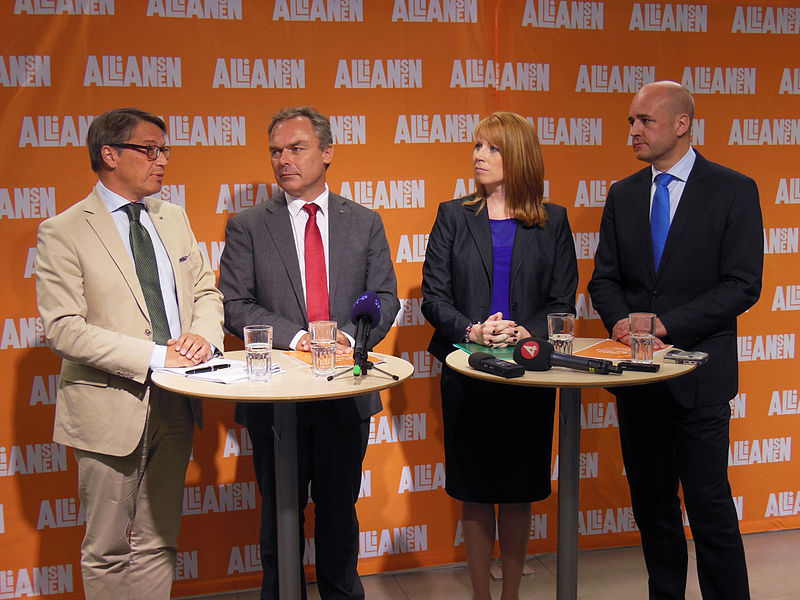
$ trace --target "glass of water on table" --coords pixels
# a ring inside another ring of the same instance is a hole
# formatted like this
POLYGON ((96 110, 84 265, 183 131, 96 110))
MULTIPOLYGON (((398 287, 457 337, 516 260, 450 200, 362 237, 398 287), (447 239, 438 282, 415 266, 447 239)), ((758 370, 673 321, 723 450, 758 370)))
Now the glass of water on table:
POLYGON ((568 313, 552 313, 547 315, 548 327, 548 340, 554 347, 554 351, 563 354, 572 354, 573 348, 575 319, 575 315, 568 313))
POLYGON ((654 337, 656 315, 652 313, 636 312, 638 313, 630 313, 628 317, 629 323, 632 361, 640 363, 653 363, 654 337))
POLYGON ((309 325, 312 365, 313 374, 318 377, 333 375, 335 370, 336 354, 337 325, 334 321, 311 321, 309 325))
POLYGON ((272 326, 266 325, 252 325, 244 327, 244 337, 248 379, 250 382, 257 383, 269 382, 271 376, 271 355, 273 339, 273 330, 272 326))

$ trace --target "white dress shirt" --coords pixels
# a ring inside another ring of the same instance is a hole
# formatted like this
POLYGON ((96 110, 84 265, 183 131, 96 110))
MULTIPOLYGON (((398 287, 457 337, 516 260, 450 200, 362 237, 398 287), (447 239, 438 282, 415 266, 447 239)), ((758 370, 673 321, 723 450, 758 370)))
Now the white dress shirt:
MULTIPOLYGON (((690 147, 686 154, 674 165, 666 172, 673 176, 673 178, 668 185, 670 200, 670 225, 673 219, 680 201, 686 182, 695 162, 696 155, 694 150, 690 147)), ((651 165, 652 175, 652 181, 650 197, 650 207, 652 213, 652 203, 656 188, 655 177, 663 172, 651 165)))
MULTIPOLYGON (((304 297, 306 293, 305 255, 305 228, 310 216, 302 207, 308 203, 285 192, 287 205, 290 216, 300 271, 304 297)), ((329 228, 328 211, 329 189, 327 183, 323 192, 312 201, 320 207, 316 214, 316 221, 320 231, 324 253, 326 270, 326 281, 330 290, 329 247, 329 228)), ((290 348, 295 349, 300 339, 306 334, 308 330, 302 329, 295 334, 290 343, 290 348)), ((353 346, 355 341, 346 333, 342 332, 353 346)))

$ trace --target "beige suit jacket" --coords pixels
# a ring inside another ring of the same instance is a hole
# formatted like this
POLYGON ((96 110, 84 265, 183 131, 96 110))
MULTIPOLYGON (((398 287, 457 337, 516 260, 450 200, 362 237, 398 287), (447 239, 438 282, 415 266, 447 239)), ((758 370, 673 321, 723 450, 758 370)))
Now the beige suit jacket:
MULTIPOLYGON (((37 299, 47 341, 52 350, 63 359, 56 408, 54 441, 80 449, 124 457, 135 449, 143 432, 150 394, 165 393, 150 385, 149 364, 154 345, 148 312, 135 268, 111 216, 97 191, 93 190, 85 199, 40 225, 38 233, 36 277, 37 299)), ((221 350, 223 341, 221 295, 215 286, 215 276, 200 251, 184 211, 175 205, 148 198, 146 202, 149 214, 170 258, 175 278, 182 331, 199 334, 221 350)), ((202 410, 199 401, 192 405, 197 422, 202 426, 202 410)))

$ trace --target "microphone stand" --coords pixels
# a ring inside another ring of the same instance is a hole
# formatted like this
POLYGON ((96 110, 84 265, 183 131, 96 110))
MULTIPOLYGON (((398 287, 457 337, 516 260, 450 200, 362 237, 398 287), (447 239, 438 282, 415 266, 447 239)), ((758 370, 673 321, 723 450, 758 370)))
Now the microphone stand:
POLYGON ((358 377, 359 375, 363 376, 366 375, 366 371, 374 369, 374 370, 379 372, 390 377, 395 381, 399 380, 399 376, 390 373, 386 371, 375 366, 373 362, 369 360, 365 360, 359 365, 355 365, 353 370, 354 376, 358 377), (355 373, 356 367, 360 367, 360 374, 355 373))
POLYGON ((327 377, 327 381, 330 381, 344 374, 349 372, 349 367, 345 365, 341 365, 338 369, 342 369, 339 372, 334 375, 330 375, 327 377))
MULTIPOLYGON (((353 366, 353 373, 354 377, 364 376, 368 370, 372 370, 373 369, 391 378, 396 381, 399 380, 399 377, 375 366, 373 362, 366 359, 362 364, 357 364, 353 366), (359 371, 358 375, 355 371, 358 366, 359 371)), ((328 382, 344 374, 349 372, 349 368, 344 368, 340 372, 334 375, 330 375, 326 378, 328 382)))

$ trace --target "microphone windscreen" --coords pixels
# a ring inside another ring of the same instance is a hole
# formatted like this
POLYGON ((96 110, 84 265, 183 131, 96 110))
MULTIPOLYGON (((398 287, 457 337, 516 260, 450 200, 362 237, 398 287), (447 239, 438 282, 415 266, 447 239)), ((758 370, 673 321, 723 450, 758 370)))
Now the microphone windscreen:
POLYGON ((481 364, 481 361, 488 358, 492 358, 491 354, 484 352, 476 352, 469 355, 468 360, 468 364, 474 369, 478 369, 481 364))
POLYGON ((518 341, 515 347, 513 358, 516 363, 531 371, 544 371, 551 368, 551 364, 550 360, 553 352, 553 346, 545 340, 534 337, 529 337, 518 341))
POLYGON ((375 327, 379 324, 381 317, 381 304, 378 295, 372 291, 365 291, 355 302, 351 311, 351 322, 357 325, 358 320, 364 316, 368 317, 371 327, 375 327))

